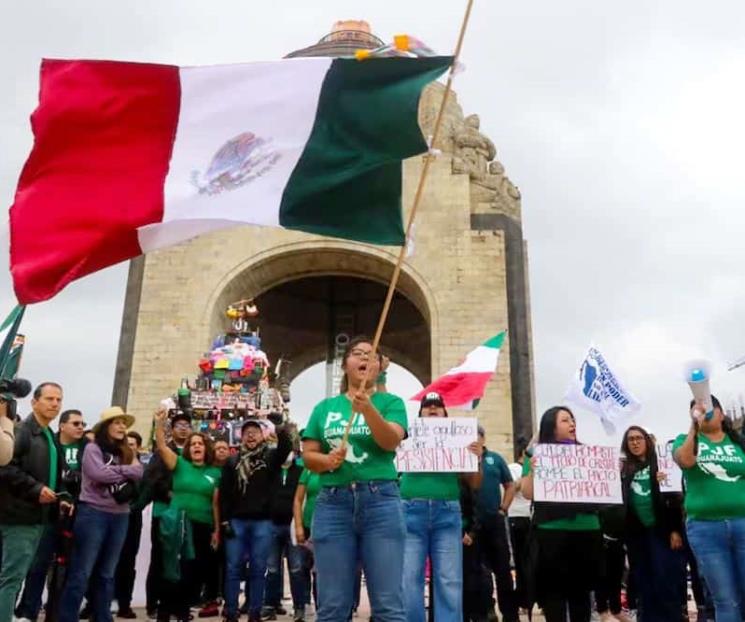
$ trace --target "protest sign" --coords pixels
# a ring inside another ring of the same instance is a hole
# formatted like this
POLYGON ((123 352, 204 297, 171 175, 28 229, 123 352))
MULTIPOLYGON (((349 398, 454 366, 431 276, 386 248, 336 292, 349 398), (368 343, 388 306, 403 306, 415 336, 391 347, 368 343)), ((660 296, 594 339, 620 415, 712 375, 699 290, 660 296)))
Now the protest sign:
POLYGON ((477 440, 477 419, 464 417, 450 418, 420 417, 411 422, 408 431, 409 437, 401 443, 396 456, 397 468, 399 472, 478 472, 478 458, 468 450, 468 445, 477 440))
POLYGON ((534 453, 536 460, 534 467, 534 501, 541 502, 614 504, 622 504, 622 490, 620 474, 619 449, 614 447, 568 444, 542 444, 536 446, 534 453))
POLYGON ((665 473, 665 479, 660 482, 660 491, 664 493, 671 492, 682 492, 682 472, 677 464, 673 461, 673 453, 672 449, 673 441, 667 442, 669 443, 656 445, 658 464, 658 472, 665 473))

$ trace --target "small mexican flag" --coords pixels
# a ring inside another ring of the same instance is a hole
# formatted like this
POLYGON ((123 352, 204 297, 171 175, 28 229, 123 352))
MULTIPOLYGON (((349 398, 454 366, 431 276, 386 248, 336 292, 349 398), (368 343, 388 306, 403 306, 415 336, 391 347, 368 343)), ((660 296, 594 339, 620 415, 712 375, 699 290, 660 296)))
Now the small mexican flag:
POLYGON ((402 245, 404 238, 401 212, 402 160, 428 150, 418 124, 418 104, 422 88, 442 74, 452 62, 452 57, 406 58, 353 59, 309 58, 222 66, 187 67, 108 61, 43 60, 41 68, 40 102, 32 117, 35 144, 21 175, 11 213, 11 266, 17 298, 22 304, 48 299, 74 279, 147 252, 182 242, 200 234, 239 224, 276 226, 377 244, 402 245))
POLYGON ((500 349, 504 342, 506 332, 505 330, 468 353, 464 361, 455 367, 413 396, 411 400, 420 401, 427 393, 434 392, 439 393, 447 407, 473 409, 477 406, 484 393, 486 386, 496 371, 500 349))

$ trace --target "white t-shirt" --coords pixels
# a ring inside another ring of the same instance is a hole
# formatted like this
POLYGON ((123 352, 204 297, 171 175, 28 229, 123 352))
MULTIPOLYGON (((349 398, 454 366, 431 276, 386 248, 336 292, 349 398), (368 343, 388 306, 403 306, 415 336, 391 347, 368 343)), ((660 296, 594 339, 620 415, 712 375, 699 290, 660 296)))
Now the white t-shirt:
MULTIPOLYGON (((523 496, 522 492, 518 491, 515 495, 509 509, 508 516, 512 518, 522 517, 531 518, 531 502, 523 496)), ((522 474, 522 465, 517 463, 513 463, 508 466, 514 482, 517 484, 521 478, 522 474)))

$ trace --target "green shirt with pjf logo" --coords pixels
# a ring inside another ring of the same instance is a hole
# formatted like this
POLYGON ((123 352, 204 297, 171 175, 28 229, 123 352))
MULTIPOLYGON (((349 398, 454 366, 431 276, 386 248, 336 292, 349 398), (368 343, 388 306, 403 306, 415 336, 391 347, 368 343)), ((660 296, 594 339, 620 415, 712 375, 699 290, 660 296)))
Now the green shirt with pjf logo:
MULTIPOLYGON (((334 471, 321 473, 321 486, 344 486, 354 482, 361 482, 377 480, 397 480, 397 473, 394 461, 395 452, 382 449, 373 438, 369 427, 362 414, 357 414, 350 432, 346 458, 342 465, 334 471)), ((320 441, 322 453, 327 453, 341 445, 347 424, 352 416, 351 402, 345 394, 323 400, 315 407, 303 435, 303 439, 320 441)), ((374 393, 371 397, 372 404, 386 421, 400 425, 403 429, 407 431, 407 415, 404 403, 399 397, 388 393, 374 393)))
POLYGON ((636 472, 630 485, 630 503, 634 510, 640 522, 646 527, 651 527, 655 525, 655 517, 652 498, 651 478, 650 467, 646 466, 636 472))
POLYGON ((61 444, 64 460, 70 470, 80 470, 80 450, 82 446, 82 441, 78 441, 68 444, 61 444))
MULTIPOLYGON (((688 518, 699 520, 720 520, 745 517, 745 453, 740 445, 736 444, 726 434, 722 441, 715 443, 702 434, 698 434, 698 454, 695 466, 683 470, 686 494, 685 499, 685 508, 688 518)), ((674 442, 673 451, 677 450, 685 441, 687 435, 679 435, 674 442)))

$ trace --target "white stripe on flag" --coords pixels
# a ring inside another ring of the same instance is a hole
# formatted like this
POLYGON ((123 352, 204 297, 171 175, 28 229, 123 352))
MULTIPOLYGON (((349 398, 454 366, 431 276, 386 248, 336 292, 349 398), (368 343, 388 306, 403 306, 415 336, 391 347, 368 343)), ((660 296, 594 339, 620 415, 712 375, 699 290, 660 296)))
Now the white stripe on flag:
POLYGON ((474 373, 494 372, 497 366, 499 353, 499 349, 486 347, 482 345, 468 353, 465 361, 460 365, 448 371, 446 375, 452 375, 462 373, 474 373))
MULTIPOLYGON (((184 68, 180 69, 181 99, 178 127, 165 188, 165 205, 163 222, 191 219, 203 221, 188 228, 189 236, 219 228, 229 221, 263 225, 278 225, 280 201, 288 181, 305 147, 314 124, 320 92, 332 58, 310 58, 223 66, 184 68), (213 219, 224 223, 208 223, 213 219)), ((171 244, 173 239, 161 240, 155 232, 170 230, 150 227, 149 232, 140 237, 149 250, 171 244)), ((165 238, 176 234, 172 230, 165 238)))

